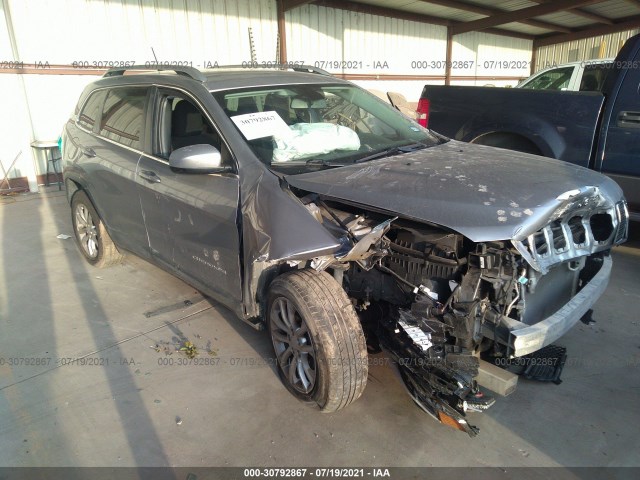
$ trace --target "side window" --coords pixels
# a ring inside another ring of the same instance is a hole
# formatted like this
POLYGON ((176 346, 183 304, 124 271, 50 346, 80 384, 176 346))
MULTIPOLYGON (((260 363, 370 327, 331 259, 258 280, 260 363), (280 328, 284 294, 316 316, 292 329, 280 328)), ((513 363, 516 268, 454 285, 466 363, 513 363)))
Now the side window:
MULTIPOLYGON (((179 148, 200 144, 209 144, 221 151, 223 144, 220 137, 214 128, 198 107, 190 100, 179 94, 174 95, 167 93, 160 97, 158 120, 159 124, 155 153, 164 158, 168 158, 171 152, 179 148)), ((226 152, 222 152, 224 158, 226 152)))
POLYGON ((104 104, 100 128, 100 135, 119 143, 140 150, 141 148, 141 142, 140 138, 143 127, 143 120, 144 108, 147 95, 147 88, 132 87, 116 88, 109 91, 104 104))
POLYGON ((575 67, 563 67, 557 69, 551 70, 541 74, 522 86, 522 88, 540 90, 560 90, 568 86, 575 67))
POLYGON ((606 77, 611 67, 611 63, 606 63, 604 64, 587 65, 584 70, 580 86, 580 91, 601 91, 606 77))
POLYGON ((91 94, 85 104, 78 118, 78 124, 88 130, 93 131, 95 124, 99 117, 101 111, 105 93, 104 91, 98 91, 91 94))

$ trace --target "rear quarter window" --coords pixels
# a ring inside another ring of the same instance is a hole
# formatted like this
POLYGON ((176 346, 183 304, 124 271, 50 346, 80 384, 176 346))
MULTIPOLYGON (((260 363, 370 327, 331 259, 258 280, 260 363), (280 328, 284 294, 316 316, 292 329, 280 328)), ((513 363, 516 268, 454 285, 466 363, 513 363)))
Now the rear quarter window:
POLYGON ((81 111, 78 118, 78 124, 89 131, 93 131, 95 124, 98 119, 101 112, 105 94, 106 93, 103 91, 92 92, 81 111))
POLYGON ((126 146, 139 150, 141 149, 141 134, 144 122, 143 118, 148 88, 125 88, 111 89, 107 95, 102 112, 100 130, 100 135, 126 146))

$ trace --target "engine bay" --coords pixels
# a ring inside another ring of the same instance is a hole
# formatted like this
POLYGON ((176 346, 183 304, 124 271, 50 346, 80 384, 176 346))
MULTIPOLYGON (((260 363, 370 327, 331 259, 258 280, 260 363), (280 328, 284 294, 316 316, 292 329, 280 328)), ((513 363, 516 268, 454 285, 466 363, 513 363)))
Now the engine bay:
POLYGON ((512 345, 511 331, 515 325, 530 325, 559 309, 579 291, 600 268, 603 253, 564 261, 542 273, 533 268, 510 241, 476 243, 455 232, 437 226, 420 223, 329 201, 311 193, 301 199, 311 214, 340 240, 341 248, 335 255, 316 258, 311 262, 312 269, 329 271, 346 291, 359 315, 370 351, 387 350, 396 361, 402 378, 412 398, 422 409, 441 422, 474 436, 479 430, 468 422, 466 413, 485 411, 496 400, 481 390, 475 379, 478 374, 480 355, 489 352, 493 357, 512 358, 517 354, 512 345))

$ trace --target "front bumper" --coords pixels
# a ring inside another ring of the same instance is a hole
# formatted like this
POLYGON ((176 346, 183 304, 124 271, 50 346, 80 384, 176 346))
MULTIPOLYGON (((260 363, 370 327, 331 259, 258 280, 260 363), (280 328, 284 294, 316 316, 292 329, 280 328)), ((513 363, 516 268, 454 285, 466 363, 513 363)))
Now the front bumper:
POLYGON ((513 356, 518 357, 532 353, 552 343, 566 333, 596 302, 605 290, 608 284, 612 267, 612 260, 610 256, 605 256, 600 270, 583 289, 579 292, 567 303, 552 315, 533 325, 529 325, 508 319, 510 338, 509 344, 512 348, 513 356))

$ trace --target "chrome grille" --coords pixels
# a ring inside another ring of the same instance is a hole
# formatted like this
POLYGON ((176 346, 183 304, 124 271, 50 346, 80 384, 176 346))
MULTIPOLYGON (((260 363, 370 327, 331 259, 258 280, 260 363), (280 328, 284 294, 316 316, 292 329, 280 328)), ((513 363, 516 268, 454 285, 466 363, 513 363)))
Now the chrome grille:
POLYGON ((618 222, 612 218, 613 210, 605 212, 597 212, 589 215, 585 214, 569 215, 562 219, 557 219, 526 238, 522 243, 528 254, 524 257, 529 257, 536 266, 550 266, 551 264, 590 254, 596 249, 602 248, 613 243, 613 237, 617 237, 620 233, 620 229, 616 230, 614 225, 618 222))
POLYGON ((625 242, 628 232, 628 210, 624 200, 615 203, 605 197, 597 187, 586 187, 563 193, 557 197, 561 203, 549 219, 549 223, 542 228, 512 240, 513 245, 532 268, 539 272, 545 274, 555 265, 599 252, 607 252, 613 245, 625 242))
POLYGON ((625 242, 628 236, 628 229, 629 217, 627 205, 625 202, 620 202, 616 204, 616 213, 618 221, 618 227, 614 241, 615 244, 619 244, 625 242))

